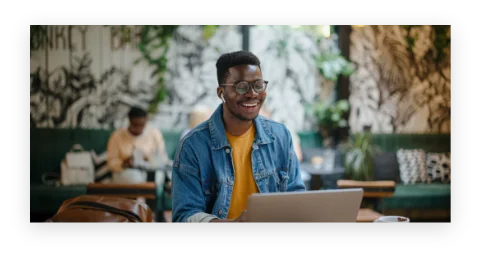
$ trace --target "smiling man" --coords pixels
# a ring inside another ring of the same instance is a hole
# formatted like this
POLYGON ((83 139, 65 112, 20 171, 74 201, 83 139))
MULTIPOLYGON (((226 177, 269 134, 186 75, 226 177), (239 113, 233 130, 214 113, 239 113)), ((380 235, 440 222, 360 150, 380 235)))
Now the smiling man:
POLYGON ((244 220, 243 212, 246 208, 248 196, 254 193, 261 193, 295 191, 304 191, 305 187, 300 175, 298 161, 294 152, 291 135, 285 126, 258 115, 266 96, 267 82, 262 75, 259 59, 250 52, 240 51, 222 55, 216 63, 218 84, 217 93, 222 102, 210 118, 190 131, 182 140, 177 150, 174 161, 172 188, 173 222, 227 222, 244 220))

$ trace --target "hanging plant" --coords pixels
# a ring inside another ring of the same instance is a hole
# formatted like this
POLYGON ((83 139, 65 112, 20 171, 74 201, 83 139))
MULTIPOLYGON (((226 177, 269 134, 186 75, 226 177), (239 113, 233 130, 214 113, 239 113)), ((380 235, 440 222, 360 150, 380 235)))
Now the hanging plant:
POLYGON ((337 81, 340 75, 348 76, 354 73, 355 69, 353 63, 349 61, 344 57, 343 57, 339 48, 337 45, 337 38, 334 34, 333 36, 329 38, 319 37, 317 41, 320 50, 318 55, 314 57, 315 62, 316 66, 323 77, 327 80, 335 82, 337 81))
POLYGON ((143 56, 134 63, 145 61, 150 65, 155 67, 150 77, 157 79, 156 83, 157 89, 152 101, 149 103, 148 112, 152 113, 156 112, 159 103, 163 102, 168 93, 166 88, 164 79, 167 68, 167 52, 169 48, 169 41, 178 25, 143 25, 141 31, 141 35, 140 42, 137 47, 143 56))
POLYGON ((316 60, 316 65, 322 75, 326 80, 333 81, 337 81, 340 75, 347 76, 351 75, 354 71, 354 65, 350 62, 346 60, 343 56, 330 53, 322 54, 316 57, 315 62, 316 60))
MULTIPOLYGON (((147 25, 142 26, 140 43, 139 43, 138 48, 142 55, 142 57, 135 62, 145 61, 150 65, 156 67, 150 76, 157 78, 156 84, 157 88, 155 95, 149 105, 148 112, 151 113, 155 113, 159 104, 164 101, 168 94, 168 90, 165 86, 164 78, 167 71, 167 54, 169 47, 170 40, 179 25, 147 25)), ((221 25, 205 25, 203 28, 203 39, 206 40, 210 39, 215 33, 220 26, 221 25)))
POLYGON ((172 36, 174 31, 178 26, 166 26, 158 25, 156 26, 146 25, 142 26, 140 44, 139 42, 138 48, 143 57, 135 62, 145 61, 150 65, 155 67, 151 75, 152 78, 156 77, 157 81, 156 82, 157 89, 153 98, 149 104, 148 111, 150 113, 154 113, 157 109, 158 104, 164 100, 168 93, 165 87, 164 77, 167 70, 167 60, 166 56, 169 46, 169 40, 172 36))
POLYGON ((215 33, 220 26, 221 25, 204 25, 203 28, 203 37, 206 41, 210 39, 215 33))

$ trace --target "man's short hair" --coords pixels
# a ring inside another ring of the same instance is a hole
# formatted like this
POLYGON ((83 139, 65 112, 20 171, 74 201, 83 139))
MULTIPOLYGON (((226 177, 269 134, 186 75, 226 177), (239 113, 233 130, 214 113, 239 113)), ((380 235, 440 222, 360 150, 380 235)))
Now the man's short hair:
POLYGON ((256 65, 260 68, 260 61, 255 55, 250 52, 246 51, 238 51, 234 52, 228 53, 222 55, 217 61, 216 65, 217 69, 217 77, 219 85, 223 83, 229 74, 229 68, 239 65, 256 65))
POLYGON ((131 108, 128 114, 128 118, 130 119, 143 117, 147 117, 147 112, 143 109, 135 106, 131 108))

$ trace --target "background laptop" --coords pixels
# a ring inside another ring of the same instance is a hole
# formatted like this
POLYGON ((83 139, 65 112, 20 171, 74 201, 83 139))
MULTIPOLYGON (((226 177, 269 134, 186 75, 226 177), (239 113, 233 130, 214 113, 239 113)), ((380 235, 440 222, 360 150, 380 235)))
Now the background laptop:
POLYGON ((358 188, 354 189, 324 190, 315 191, 256 194, 249 196, 247 208, 247 221, 250 222, 355 222, 357 217, 363 195, 363 189, 358 188))

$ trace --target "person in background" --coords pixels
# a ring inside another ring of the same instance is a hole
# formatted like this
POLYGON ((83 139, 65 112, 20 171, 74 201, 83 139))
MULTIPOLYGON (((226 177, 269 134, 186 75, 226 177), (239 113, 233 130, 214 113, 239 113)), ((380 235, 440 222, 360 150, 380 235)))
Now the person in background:
MULTIPOLYGON (((163 164, 167 164, 169 161, 165 148, 165 144, 161 132, 157 129, 147 125, 147 112, 139 107, 132 107, 128 114, 129 124, 127 128, 121 128, 116 130, 110 137, 107 148, 107 163, 109 168, 112 173, 112 183, 144 183, 147 179, 146 173, 140 169, 135 167, 142 162, 158 161, 163 164)), ((162 173, 157 174, 157 185, 162 184, 164 178, 162 173)))
POLYGON ((180 142, 174 160, 172 178, 172 222, 222 222, 245 221, 245 211, 249 194, 258 193, 305 191, 305 186, 299 171, 299 164, 293 148, 291 135, 285 125, 266 119, 258 114, 266 98, 267 81, 263 78, 259 59, 253 54, 247 51, 238 51, 222 55, 217 61, 217 95, 222 101, 211 117, 190 131, 180 142))
POLYGON ((207 106, 201 105, 196 105, 194 107, 189 115, 189 128, 185 130, 184 131, 181 136, 181 139, 191 130, 201 123, 209 119, 213 112, 213 110, 207 106))

